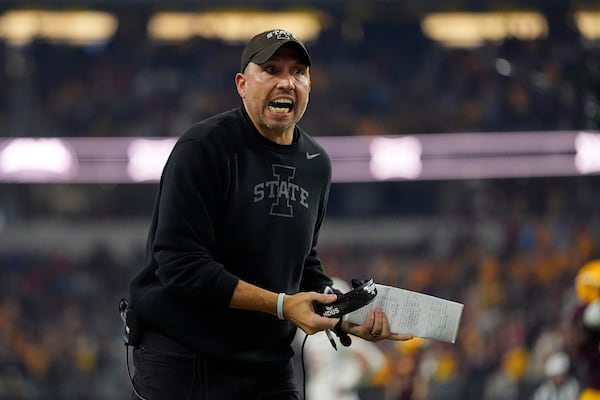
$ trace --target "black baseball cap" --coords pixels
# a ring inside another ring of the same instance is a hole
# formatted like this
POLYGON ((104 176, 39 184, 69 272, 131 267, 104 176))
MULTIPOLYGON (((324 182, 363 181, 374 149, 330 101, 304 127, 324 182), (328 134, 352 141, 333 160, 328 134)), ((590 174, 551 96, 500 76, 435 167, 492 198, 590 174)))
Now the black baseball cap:
POLYGON ((303 60, 307 66, 311 65, 310 57, 304 44, 300 41, 290 32, 282 29, 275 29, 260 33, 253 37, 247 44, 242 54, 240 71, 243 72, 249 62, 253 62, 257 64, 262 64, 269 60, 280 47, 288 43, 293 43, 300 49, 303 60))

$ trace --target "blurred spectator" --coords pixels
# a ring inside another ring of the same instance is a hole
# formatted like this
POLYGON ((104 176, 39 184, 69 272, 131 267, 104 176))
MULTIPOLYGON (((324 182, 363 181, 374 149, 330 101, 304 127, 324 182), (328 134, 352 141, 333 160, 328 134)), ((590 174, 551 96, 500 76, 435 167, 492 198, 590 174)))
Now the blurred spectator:
POLYGON ((421 356, 420 373, 424 380, 422 389, 423 391, 424 400, 463 400, 464 396, 463 385, 466 383, 460 373, 458 358, 454 348, 446 344, 436 343, 428 347, 421 356))
POLYGON ((486 380, 484 396, 483 400, 524 400, 528 398, 528 394, 526 388, 526 373, 528 358, 528 352, 526 348, 520 347, 514 347, 509 349, 503 354, 501 363, 497 370, 486 380))
POLYGON ((579 384, 577 380, 570 375, 570 360, 568 355, 563 352, 556 352, 549 356, 545 364, 545 373, 546 379, 535 391, 530 400, 577 400, 579 397, 579 384))

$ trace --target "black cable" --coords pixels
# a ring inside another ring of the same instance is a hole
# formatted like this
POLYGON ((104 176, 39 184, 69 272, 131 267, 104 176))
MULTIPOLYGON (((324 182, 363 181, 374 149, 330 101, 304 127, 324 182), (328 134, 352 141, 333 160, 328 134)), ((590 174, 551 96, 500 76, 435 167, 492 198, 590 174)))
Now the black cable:
POLYGON ((135 387, 131 373, 129 362, 129 347, 126 343, 125 345, 126 353, 126 363, 128 376, 134 393, 141 400, 147 400, 142 396, 138 393, 135 387))
POLYGON ((304 353, 305 345, 309 335, 307 334, 306 334, 304 339, 303 340, 301 348, 301 361, 303 377, 302 385, 303 391, 303 396, 304 400, 306 400, 306 371, 304 357, 304 353))

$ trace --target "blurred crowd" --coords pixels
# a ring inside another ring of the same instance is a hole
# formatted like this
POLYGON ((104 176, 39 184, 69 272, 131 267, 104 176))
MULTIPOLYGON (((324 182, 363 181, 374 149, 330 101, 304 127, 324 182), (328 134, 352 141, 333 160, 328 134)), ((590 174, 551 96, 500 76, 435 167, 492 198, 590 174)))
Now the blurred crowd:
MULTIPOLYGON (((574 278, 580 267, 597 253, 598 230, 596 222, 588 224, 573 224, 566 221, 541 218, 518 223, 506 221, 498 223, 494 247, 474 231, 452 238, 443 251, 436 250, 434 241, 426 241, 420 251, 406 253, 391 249, 378 251, 342 248, 326 253, 325 260, 330 260, 328 266, 347 278, 355 276, 375 276, 379 282, 430 294, 464 303, 465 307, 456 345, 418 339, 396 344, 386 343, 381 346, 389 362, 388 367, 364 388, 370 396, 363 399, 424 400, 529 400, 546 377, 545 364, 549 357, 556 352, 569 352, 572 339, 572 316, 575 305, 574 278), (379 386, 380 391, 373 393, 373 386, 379 386)), ((568 373, 579 379, 583 376, 582 364, 573 359, 568 373)))
MULTIPOLYGON (((347 282, 354 278, 373 278, 378 282, 462 302, 465 306, 456 344, 451 344, 417 339, 397 344, 379 343, 378 368, 363 374, 355 389, 361 393, 361 400, 526 400, 544 380, 544 363, 551 353, 567 350, 570 313, 575 304, 574 277, 583 263, 598 255, 597 245, 600 235, 597 208, 565 196, 571 188, 553 195, 531 189, 504 200, 513 206, 502 211, 500 193, 482 201, 469 212, 447 206, 428 216, 398 219, 398 224, 409 225, 419 220, 429 220, 433 228, 422 232, 419 242, 408 246, 399 239, 397 245, 352 242, 346 244, 322 238, 321 256, 329 273, 347 282)), ((129 390, 121 323, 117 310, 118 301, 126 292, 128 280, 142 263, 143 241, 140 237, 140 246, 123 256, 108 245, 98 245, 76 255, 65 249, 36 251, 34 244, 0 253, 0 399, 74 399, 107 400, 123 398, 129 390)), ((454 195, 457 206, 463 196, 477 197, 474 189, 467 184, 460 195, 454 195)), ((321 357, 337 353, 327 344, 319 353, 321 357)), ((598 200, 598 191, 590 191, 586 196, 592 203, 598 200)), ((306 378, 310 381, 315 366, 307 362, 306 378)), ((577 379, 579 373, 575 359, 569 372, 577 379)), ((584 185, 576 190, 585 193, 584 185)), ((310 336, 309 343, 319 339, 310 336)), ((91 220, 88 228, 95 229, 91 220)))
POLYGON ((126 397, 125 350, 118 311, 118 301, 125 291, 131 268, 116 259, 106 250, 92 249, 89 255, 82 258, 59 250, 51 253, 15 249, 4 252, 0 257, 0 369, 0 400, 31 399, 91 399, 118 399, 126 397))
MULTIPOLYGON (((529 41, 509 40, 472 49, 448 49, 426 38, 417 21, 400 20, 366 21, 351 29, 338 25, 325 28, 317 39, 308 43, 313 58, 311 103, 301 125, 315 136, 487 131, 550 130, 595 128, 598 117, 597 97, 600 78, 594 53, 574 31, 551 29, 549 37, 529 41)), ((239 104, 233 78, 238 69, 242 45, 198 38, 175 44, 153 42, 146 33, 144 13, 123 19, 118 32, 108 44, 76 48, 38 40, 24 47, 3 45, 0 49, 0 83, 4 89, 0 95, 0 136, 177 136, 192 122, 239 104)))

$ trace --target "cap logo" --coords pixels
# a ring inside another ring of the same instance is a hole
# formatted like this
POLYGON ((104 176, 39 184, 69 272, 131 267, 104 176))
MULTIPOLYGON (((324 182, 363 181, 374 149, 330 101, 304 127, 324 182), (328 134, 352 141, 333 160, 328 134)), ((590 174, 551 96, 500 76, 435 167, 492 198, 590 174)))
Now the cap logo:
POLYGON ((270 39, 274 37, 279 40, 286 40, 295 39, 293 35, 289 32, 284 30, 278 29, 279 30, 274 30, 268 33, 267 34, 265 38, 270 39))

